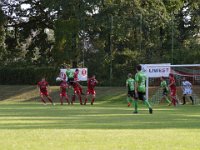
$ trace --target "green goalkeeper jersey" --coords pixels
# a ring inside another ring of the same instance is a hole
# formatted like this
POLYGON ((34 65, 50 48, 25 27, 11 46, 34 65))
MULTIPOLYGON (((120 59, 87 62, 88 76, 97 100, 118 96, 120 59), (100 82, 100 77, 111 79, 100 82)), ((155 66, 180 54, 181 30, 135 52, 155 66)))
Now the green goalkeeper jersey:
POLYGON ((142 72, 142 71, 138 71, 140 72, 136 73, 135 77, 135 81, 138 85, 138 87, 137 91, 140 92, 146 93, 144 92, 146 92, 146 88, 145 83, 147 77, 146 77, 145 73, 142 72))
POLYGON ((74 72, 72 70, 68 69, 67 68, 66 73, 67 77, 70 78, 74 78, 74 72))
POLYGON ((163 81, 161 81, 160 87, 162 87, 162 88, 167 90, 168 92, 168 88, 167 83, 164 79, 163 81))
POLYGON ((135 80, 133 78, 129 78, 126 80, 126 84, 128 87, 128 91, 134 91, 134 86, 135 80))

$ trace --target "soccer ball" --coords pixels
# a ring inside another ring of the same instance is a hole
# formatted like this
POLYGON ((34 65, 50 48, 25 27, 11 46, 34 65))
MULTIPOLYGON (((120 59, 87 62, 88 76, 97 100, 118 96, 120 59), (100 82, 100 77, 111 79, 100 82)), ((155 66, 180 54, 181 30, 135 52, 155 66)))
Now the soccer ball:
POLYGON ((56 78, 56 82, 58 82, 62 81, 62 78, 58 77, 56 78))

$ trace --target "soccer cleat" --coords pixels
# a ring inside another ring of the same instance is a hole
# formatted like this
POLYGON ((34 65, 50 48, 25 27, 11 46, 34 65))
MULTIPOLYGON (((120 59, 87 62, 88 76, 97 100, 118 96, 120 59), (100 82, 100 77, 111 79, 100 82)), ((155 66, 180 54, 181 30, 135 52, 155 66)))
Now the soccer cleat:
POLYGON ((149 113, 152 114, 153 113, 153 109, 151 108, 149 108, 149 113))
POLYGON ((91 105, 93 105, 93 102, 91 102, 91 105))
POLYGON ((138 114, 138 112, 136 111, 134 111, 133 114, 138 114))
POLYGON ((194 105, 194 100, 192 100, 192 105, 194 105))
POLYGON ((173 104, 171 103, 170 103, 166 106, 171 106, 173 104))

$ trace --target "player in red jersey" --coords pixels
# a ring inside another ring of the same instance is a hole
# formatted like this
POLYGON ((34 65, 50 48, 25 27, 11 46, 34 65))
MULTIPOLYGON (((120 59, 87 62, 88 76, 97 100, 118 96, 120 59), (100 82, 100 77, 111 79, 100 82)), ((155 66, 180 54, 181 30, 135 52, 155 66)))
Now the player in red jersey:
POLYGON ((92 95, 91 105, 93 105, 96 95, 96 91, 94 89, 96 85, 98 82, 95 77, 95 75, 92 76, 92 77, 88 79, 88 84, 87 85, 88 89, 87 90, 87 94, 85 100, 84 105, 86 105, 89 95, 92 95))
POLYGON ((80 88, 78 82, 74 82, 73 81, 72 86, 74 90, 74 93, 72 97, 71 103, 72 105, 75 101, 76 94, 78 96, 81 106, 82 104, 82 100, 80 88))
POLYGON ((170 93, 171 101, 174 106, 176 106, 177 101, 176 96, 176 85, 175 84, 176 82, 173 74, 170 74, 169 77, 169 85, 170 93))
POLYGON ((74 73, 74 81, 78 81, 78 79, 79 69, 76 69, 74 73))
POLYGON ((77 82, 78 86, 79 85, 79 89, 82 95, 84 95, 82 88, 82 87, 79 83, 78 81, 79 81, 78 77, 79 71, 79 69, 76 69, 74 73, 74 82, 77 82))
POLYGON ((69 102, 69 98, 66 92, 69 87, 66 81, 67 80, 63 80, 60 85, 60 101, 62 106, 63 104, 63 98, 65 98, 67 103, 70 104, 69 102))
POLYGON ((51 90, 48 90, 49 85, 44 76, 40 82, 38 82, 37 87, 39 88, 40 98, 41 96, 41 101, 45 104, 46 104, 45 97, 50 101, 52 105, 55 105, 52 100, 53 99, 49 96, 49 92, 47 92, 51 90))

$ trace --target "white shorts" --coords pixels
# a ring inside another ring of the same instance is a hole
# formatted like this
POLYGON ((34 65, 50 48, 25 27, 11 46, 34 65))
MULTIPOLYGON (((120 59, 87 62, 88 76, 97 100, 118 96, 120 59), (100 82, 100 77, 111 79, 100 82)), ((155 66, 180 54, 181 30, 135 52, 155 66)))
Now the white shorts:
POLYGON ((192 94, 192 90, 191 89, 187 89, 183 91, 183 95, 191 95, 192 94))

